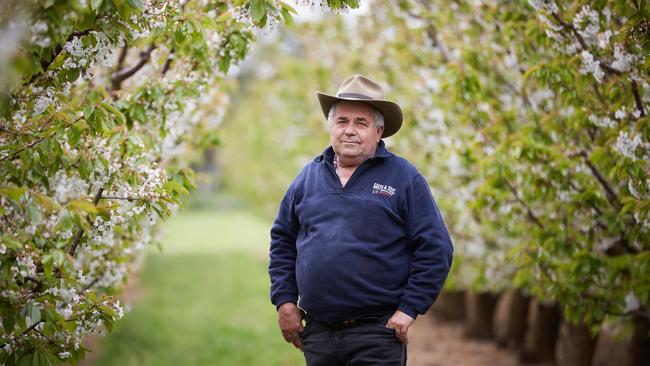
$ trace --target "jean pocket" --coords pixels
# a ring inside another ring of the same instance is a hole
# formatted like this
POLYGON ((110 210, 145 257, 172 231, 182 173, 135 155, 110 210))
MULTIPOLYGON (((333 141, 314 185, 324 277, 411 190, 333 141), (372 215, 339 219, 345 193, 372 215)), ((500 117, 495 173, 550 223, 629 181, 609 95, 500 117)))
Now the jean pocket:
POLYGON ((394 336, 396 336, 396 332, 395 329, 387 327, 385 324, 378 324, 377 328, 379 328, 382 332, 382 333, 394 336))

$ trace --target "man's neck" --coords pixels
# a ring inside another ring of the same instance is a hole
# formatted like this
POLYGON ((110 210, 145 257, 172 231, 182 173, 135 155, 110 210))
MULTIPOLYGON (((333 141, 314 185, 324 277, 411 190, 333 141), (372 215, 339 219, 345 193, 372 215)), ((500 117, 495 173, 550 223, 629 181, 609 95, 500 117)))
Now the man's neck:
POLYGON ((364 162, 375 155, 377 148, 370 154, 371 155, 352 158, 347 158, 343 156, 339 155, 335 153, 334 161, 336 162, 335 168, 346 169, 354 170, 364 162))

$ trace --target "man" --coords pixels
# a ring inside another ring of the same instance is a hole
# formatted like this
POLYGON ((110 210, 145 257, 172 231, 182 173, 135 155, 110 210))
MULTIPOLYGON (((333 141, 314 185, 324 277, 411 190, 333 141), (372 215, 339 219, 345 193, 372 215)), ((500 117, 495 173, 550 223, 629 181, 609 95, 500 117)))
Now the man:
POLYGON ((282 201, 271 234, 270 255, 271 301, 278 309, 279 325, 286 341, 303 350, 308 365, 405 365, 409 327, 417 316, 426 312, 435 300, 443 285, 451 264, 453 248, 450 237, 424 177, 410 163, 388 151, 382 140, 396 133, 402 125, 402 111, 398 104, 385 100, 383 89, 377 82, 360 75, 354 75, 344 81, 335 96, 317 92, 322 111, 328 119, 331 146, 305 166, 289 187, 282 201), (302 325, 303 313, 307 325, 302 325))

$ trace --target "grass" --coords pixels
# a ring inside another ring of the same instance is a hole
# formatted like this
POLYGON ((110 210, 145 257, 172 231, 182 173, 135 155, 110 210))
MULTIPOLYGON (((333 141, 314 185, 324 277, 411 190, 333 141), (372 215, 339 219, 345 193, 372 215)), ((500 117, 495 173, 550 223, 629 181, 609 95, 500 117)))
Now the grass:
POLYGON ((231 209, 224 211, 202 211, 181 213, 166 224, 162 251, 147 254, 140 277, 140 297, 131 310, 118 324, 118 330, 102 339, 98 346, 99 356, 95 365, 304 365, 302 354, 284 341, 277 327, 275 308, 270 304, 268 292, 267 255, 269 223, 239 209, 231 209))

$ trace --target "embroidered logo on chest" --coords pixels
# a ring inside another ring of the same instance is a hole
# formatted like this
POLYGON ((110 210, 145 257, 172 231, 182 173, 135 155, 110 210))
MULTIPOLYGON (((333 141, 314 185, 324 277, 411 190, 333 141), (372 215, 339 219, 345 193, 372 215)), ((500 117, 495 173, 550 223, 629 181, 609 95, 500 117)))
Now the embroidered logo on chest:
POLYGON ((395 188, 389 185, 379 184, 380 183, 375 183, 373 184, 372 193, 375 194, 382 195, 387 197, 391 197, 395 194, 396 190, 395 188))

